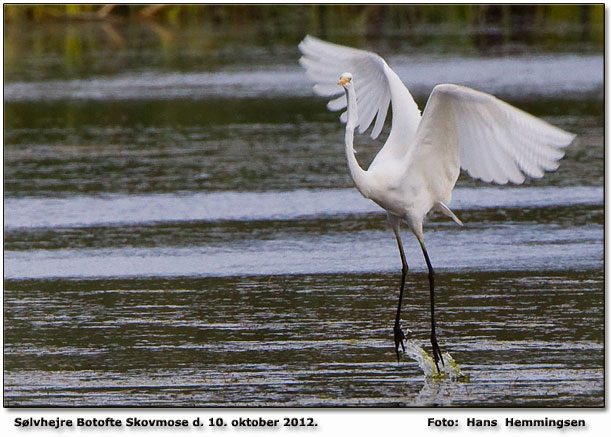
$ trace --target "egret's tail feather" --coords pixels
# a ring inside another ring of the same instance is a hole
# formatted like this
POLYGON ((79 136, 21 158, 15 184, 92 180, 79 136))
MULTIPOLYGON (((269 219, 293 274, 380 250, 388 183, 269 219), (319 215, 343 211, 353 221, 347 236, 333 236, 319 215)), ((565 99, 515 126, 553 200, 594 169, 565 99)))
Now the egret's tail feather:
POLYGON ((449 207, 442 202, 438 201, 437 203, 438 209, 440 212, 449 217, 455 222, 458 224, 462 226, 464 225, 462 221, 451 211, 449 207))

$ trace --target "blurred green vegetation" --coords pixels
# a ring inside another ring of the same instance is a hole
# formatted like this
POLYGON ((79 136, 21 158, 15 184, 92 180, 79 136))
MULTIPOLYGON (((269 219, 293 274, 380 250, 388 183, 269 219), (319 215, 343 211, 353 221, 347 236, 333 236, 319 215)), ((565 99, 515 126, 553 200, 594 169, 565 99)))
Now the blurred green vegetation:
POLYGON ((5 27, 4 40, 5 81, 90 76, 96 74, 114 74, 139 65, 175 71, 214 69, 235 59, 265 64, 266 60, 284 58, 294 62, 297 56, 295 46, 307 33, 355 47, 366 47, 388 54, 409 48, 410 52, 449 53, 456 55, 508 55, 549 51, 572 53, 602 53, 604 46, 604 5, 594 5, 289 5, 72 5, 4 4, 5 27))
POLYGON ((51 19, 74 20, 112 20, 153 19, 161 23, 176 25, 195 23, 225 24, 235 26, 245 25, 254 21, 268 22, 278 27, 307 27, 309 31, 325 32, 325 28, 350 29, 352 33, 356 28, 365 33, 382 32, 410 25, 427 23, 432 24, 448 23, 481 26, 496 24, 506 27, 524 23, 544 26, 555 25, 585 25, 592 30, 591 38, 602 39, 604 30, 604 8, 603 4, 593 5, 547 4, 529 5, 355 5, 140 5, 102 5, 98 4, 48 5, 33 4, 29 5, 10 4, 3 7, 6 22, 27 20, 37 22, 51 19))

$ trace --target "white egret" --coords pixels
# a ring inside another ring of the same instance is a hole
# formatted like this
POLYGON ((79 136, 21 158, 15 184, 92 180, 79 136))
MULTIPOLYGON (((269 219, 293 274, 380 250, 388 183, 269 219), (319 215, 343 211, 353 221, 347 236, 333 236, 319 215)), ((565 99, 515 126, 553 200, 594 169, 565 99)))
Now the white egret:
POLYGON ((423 222, 429 212, 438 211, 463 225, 448 206, 461 167, 472 177, 488 182, 521 184, 527 176, 540 179, 545 172, 557 169, 565 147, 571 143, 575 135, 553 126, 488 94, 459 85, 441 84, 433 88, 422 116, 412 96, 398 76, 378 54, 330 43, 308 36, 298 46, 303 55, 299 61, 314 84, 316 94, 334 98, 327 103, 330 110, 348 109, 339 118, 346 123, 345 148, 350 174, 359 192, 385 209, 397 242, 402 264, 402 275, 394 328, 395 350, 399 361, 399 344, 405 352, 404 337, 400 324, 401 306, 408 267, 400 236, 400 223, 405 222, 419 242, 428 268, 431 317, 431 343, 436 367, 439 372, 439 359, 444 364, 436 336, 434 296, 435 274, 424 243, 423 222), (356 127, 363 134, 376 119, 370 136, 374 139, 381 133, 391 101, 392 105, 392 127, 386 142, 366 171, 362 169, 354 155, 353 138, 356 127))

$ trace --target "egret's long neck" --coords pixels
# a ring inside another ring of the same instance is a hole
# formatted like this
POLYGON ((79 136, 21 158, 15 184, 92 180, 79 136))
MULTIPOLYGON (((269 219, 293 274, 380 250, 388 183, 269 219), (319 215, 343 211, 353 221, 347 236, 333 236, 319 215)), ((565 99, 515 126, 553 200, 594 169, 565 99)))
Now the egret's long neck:
POLYGON ((367 192, 367 172, 361 168, 355 156, 355 151, 353 146, 354 132, 358 122, 358 114, 357 109, 356 94, 353 87, 351 86, 346 88, 347 106, 347 119, 345 135, 345 147, 346 155, 351 176, 357 188, 363 196, 368 197, 367 192))

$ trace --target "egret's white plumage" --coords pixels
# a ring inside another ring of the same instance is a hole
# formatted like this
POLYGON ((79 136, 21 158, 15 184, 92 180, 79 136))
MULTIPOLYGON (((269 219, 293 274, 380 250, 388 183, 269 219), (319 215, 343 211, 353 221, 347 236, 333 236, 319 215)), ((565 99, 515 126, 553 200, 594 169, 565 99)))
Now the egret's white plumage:
POLYGON ((431 340, 436 363, 441 356, 435 335, 433 294, 434 286, 434 273, 424 245, 422 225, 427 214, 434 209, 462 224, 448 207, 453 189, 462 167, 470 176, 488 182, 521 184, 527 176, 539 179, 546 172, 557 169, 559 160, 564 154, 563 149, 571 143, 575 136, 506 103, 491 95, 459 85, 441 84, 433 88, 422 116, 415 101, 399 77, 378 54, 330 43, 308 36, 298 45, 302 55, 300 62, 309 78, 315 83, 314 90, 319 96, 332 97, 327 106, 332 111, 347 109, 340 118, 346 125, 346 152, 351 175, 359 192, 386 210, 398 243, 403 266, 401 291, 395 324, 395 346, 403 345, 404 336, 399 326, 400 309, 407 266, 399 233, 400 222, 404 220, 420 242, 429 270, 432 324, 431 340), (366 171, 362 169, 354 156, 353 135, 356 128, 363 134, 372 124, 371 137, 376 139, 382 131, 390 103, 392 106, 392 127, 386 142, 366 171))

